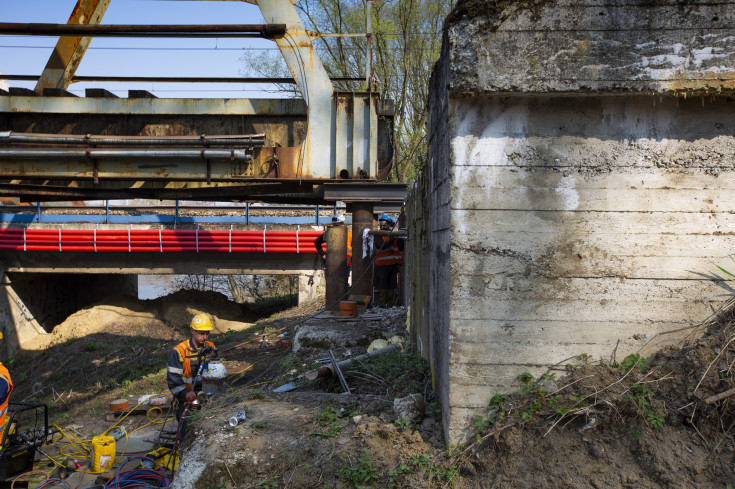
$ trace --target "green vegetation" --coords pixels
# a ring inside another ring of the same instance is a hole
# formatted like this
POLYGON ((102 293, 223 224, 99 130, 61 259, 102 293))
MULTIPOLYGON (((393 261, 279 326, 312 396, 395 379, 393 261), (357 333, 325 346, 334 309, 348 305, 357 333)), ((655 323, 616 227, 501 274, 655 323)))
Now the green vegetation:
POLYGON ((316 431, 311 434, 311 436, 323 438, 333 437, 340 433, 344 426, 340 420, 341 413, 330 406, 318 413, 315 420, 315 424, 317 425, 316 431))
POLYGON ((388 488, 397 488, 400 477, 411 472, 417 468, 423 470, 427 468, 430 464, 430 459, 428 454, 423 454, 419 456, 413 456, 404 464, 400 464, 394 469, 388 472, 388 480, 386 486, 388 488))
POLYGON ((394 425, 397 427, 401 430, 412 430, 417 428, 418 427, 414 424, 410 422, 412 421, 402 418, 404 417, 399 417, 394 421, 394 425))
MULTIPOLYGON (((735 278, 735 274, 732 273, 726 269, 720 266, 713 262, 712 262, 718 269, 727 275, 731 277, 735 278)), ((729 257, 734 263, 735 261, 735 257, 734 259, 732 255, 728 255, 728 259, 729 257)))
POLYGON ((624 358, 622 362, 614 364, 614 367, 622 369, 627 372, 628 371, 635 367, 639 369, 641 373, 645 373, 649 368, 648 360, 642 357, 638 354, 631 354, 624 358))
MULTIPOLYGON (((434 393, 431 387, 431 373, 427 363, 412 352, 409 347, 404 350, 395 350, 382 355, 359 362, 353 362, 351 366, 342 371, 347 379, 352 378, 357 378, 356 389, 364 389, 358 393, 364 392, 369 393, 373 392, 388 393, 394 397, 401 397, 418 392, 427 392, 426 401, 430 406, 434 399, 434 393)), ((436 405, 433 407, 438 407, 440 413, 440 406, 436 405)))
POLYGON ((279 475, 275 475, 267 479, 263 480, 262 480, 257 483, 257 487, 261 487, 265 489, 271 489, 279 487, 279 482, 277 481, 281 478, 280 477, 279 475))
POLYGON ((650 400, 655 395, 651 390, 641 384, 633 384, 630 389, 631 393, 624 396, 622 400, 625 402, 632 402, 641 416, 652 428, 657 430, 661 428, 665 422, 665 416, 656 412, 651 406, 650 400))
POLYGON ((372 487, 373 483, 379 480, 377 469, 373 463, 370 452, 366 449, 357 460, 358 463, 354 465, 349 464, 341 468, 339 472, 339 479, 345 482, 351 483, 357 488, 365 486, 372 487))

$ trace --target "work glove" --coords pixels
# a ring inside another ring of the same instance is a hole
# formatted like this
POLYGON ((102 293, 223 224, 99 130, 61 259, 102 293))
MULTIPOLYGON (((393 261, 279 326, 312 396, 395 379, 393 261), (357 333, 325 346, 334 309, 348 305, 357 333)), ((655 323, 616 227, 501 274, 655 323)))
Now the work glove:
POLYGON ((210 355, 213 351, 213 347, 212 347, 208 345, 201 350, 199 354, 202 356, 210 355))

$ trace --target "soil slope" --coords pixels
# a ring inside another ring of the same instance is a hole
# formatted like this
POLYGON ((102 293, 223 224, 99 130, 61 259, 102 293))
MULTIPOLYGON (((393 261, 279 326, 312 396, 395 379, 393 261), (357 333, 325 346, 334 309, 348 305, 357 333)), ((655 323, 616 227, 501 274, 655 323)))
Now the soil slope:
MULTIPOLYGON (((371 310, 372 319, 353 322, 324 318, 304 320, 319 304, 310 304, 262 320, 248 328, 214 335, 229 374, 229 393, 205 405, 192 419, 174 486, 199 488, 298 487, 385 487, 540 488, 578 487, 617 488, 735 487, 733 425, 735 421, 735 395, 713 401, 712 396, 734 388, 735 334, 732 310, 723 314, 714 322, 692 327, 692 340, 644 359, 633 356, 605 365, 584 357, 540 379, 521 377, 517 392, 497 396, 485 415, 475 420, 475 436, 462 447, 445 448, 427 367, 410 353, 398 351, 368 360, 355 361, 343 374, 353 394, 344 394, 336 377, 307 381, 300 374, 319 366, 332 352, 338 360, 360 356, 374 338, 394 336, 405 318, 405 310, 371 310), (289 349, 297 323, 300 329, 313 322, 355 334, 335 345, 326 333, 293 353, 289 349), (417 393, 425 402, 413 419, 394 407, 395 398, 403 398, 417 393), (226 421, 238 410, 247 410, 247 421, 233 428, 226 421), (293 382, 293 391, 276 393, 274 387, 293 382)), ((213 307, 211 298, 198 302, 188 295, 178 302, 175 296, 153 305, 116 299, 73 315, 58 328, 57 337, 43 351, 10 361, 16 385, 15 399, 33 398, 50 404, 53 421, 61 425, 75 424, 85 438, 96 434, 109 425, 104 419, 109 401, 123 396, 165 392, 165 360, 172 346, 186 336, 180 316, 202 311, 242 328, 251 319, 228 303, 213 307)), ((143 417, 131 418, 130 430, 147 422, 143 417)))

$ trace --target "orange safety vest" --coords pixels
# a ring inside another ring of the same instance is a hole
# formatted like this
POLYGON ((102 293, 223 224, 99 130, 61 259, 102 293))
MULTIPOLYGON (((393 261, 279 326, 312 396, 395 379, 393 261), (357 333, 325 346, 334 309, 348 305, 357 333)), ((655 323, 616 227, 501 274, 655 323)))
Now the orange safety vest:
POLYGON ((347 240, 347 268, 351 267, 352 253, 352 231, 348 229, 347 240))
MULTIPOLYGON (((347 238, 347 267, 351 267, 352 251, 352 231, 348 229, 347 238)), ((326 240, 322 245, 322 249, 326 254, 326 240)))
MULTIPOLYGON (((393 241, 390 245, 382 247, 376 256, 375 263, 378 266, 384 266, 388 265, 401 264, 403 263, 401 253, 398 248, 396 240, 394 238, 393 241)), ((386 236, 380 236, 384 244, 388 237, 386 236)))
POLYGON ((8 384, 8 390, 7 395, 5 399, 0 405, 0 448, 2 448, 2 443, 3 441, 8 407, 10 395, 13 389, 13 384, 9 372, 5 366, 0 362, 0 375, 8 384))
MULTIPOLYGON (((188 339, 175 346, 175 348, 178 352, 183 367, 182 380, 189 391, 193 390, 194 377, 197 372, 192 372, 191 365, 191 359, 198 357, 199 350, 196 350, 191 347, 190 339, 188 339)), ((214 343, 205 340, 205 345, 214 348, 214 343)))

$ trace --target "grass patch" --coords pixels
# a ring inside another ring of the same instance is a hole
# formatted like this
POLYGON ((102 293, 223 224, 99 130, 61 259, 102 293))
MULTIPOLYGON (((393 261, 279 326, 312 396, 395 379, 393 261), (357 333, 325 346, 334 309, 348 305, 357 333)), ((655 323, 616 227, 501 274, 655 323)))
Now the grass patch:
POLYGON ((359 362, 353 362, 351 366, 343 371, 346 377, 355 379, 355 382, 349 385, 358 393, 383 393, 387 392, 394 397, 403 397, 410 394, 427 392, 426 400, 429 404, 434 398, 434 393, 431 387, 431 375, 428 363, 408 349, 402 350, 395 350, 388 353, 359 362))

